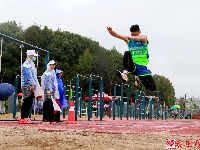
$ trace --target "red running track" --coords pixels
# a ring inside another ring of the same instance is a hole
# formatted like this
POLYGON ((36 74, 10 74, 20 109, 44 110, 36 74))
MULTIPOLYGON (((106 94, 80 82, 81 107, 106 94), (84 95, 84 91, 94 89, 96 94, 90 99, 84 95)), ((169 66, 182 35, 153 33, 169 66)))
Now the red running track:
POLYGON ((0 121, 0 127, 27 127, 35 129, 37 129, 49 132, 73 131, 93 132, 96 133, 118 134, 125 134, 123 133, 131 134, 135 134, 156 133, 174 134, 183 135, 195 135, 200 136, 200 121, 192 119, 193 120, 139 120, 135 120, 131 119, 127 120, 123 119, 124 120, 119 120, 118 117, 115 121, 110 118, 104 118, 102 122, 96 119, 92 119, 91 121, 88 121, 84 118, 78 121, 77 120, 77 124, 66 124, 66 121, 61 123, 43 124, 39 121, 32 121, 32 124, 18 124, 17 121, 0 121))

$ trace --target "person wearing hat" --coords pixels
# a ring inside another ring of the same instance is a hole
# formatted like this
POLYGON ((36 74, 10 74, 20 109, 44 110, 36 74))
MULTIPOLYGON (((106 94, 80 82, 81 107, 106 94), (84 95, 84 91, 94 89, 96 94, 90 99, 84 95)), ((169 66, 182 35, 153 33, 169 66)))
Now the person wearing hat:
POLYGON ((55 70, 56 62, 53 60, 47 64, 47 69, 43 74, 41 78, 41 87, 43 91, 43 97, 44 101, 43 106, 43 122, 52 123, 50 122, 55 122, 54 117, 54 110, 58 110, 61 111, 59 107, 56 103, 55 100, 59 98, 58 86, 56 78, 56 74, 54 68, 55 70))
MULTIPOLYGON (((58 98, 57 102, 60 107, 60 108, 64 108, 68 107, 68 104, 66 99, 64 90, 64 86, 63 82, 61 78, 63 73, 63 71, 61 70, 56 69, 56 75, 58 86, 59 96, 59 100, 58 98)), ((62 122, 60 119, 60 111, 56 111, 58 112, 55 112, 55 121, 58 122, 62 122)))
POLYGON ((35 51, 36 50, 27 50, 27 58, 25 62, 23 63, 22 68, 21 79, 22 95, 23 103, 22 101, 21 112, 21 118, 18 122, 22 124, 31 123, 31 120, 28 119, 30 109, 31 109, 34 97, 34 93, 39 89, 36 89, 36 86, 38 82, 36 74, 36 70, 34 62, 35 61, 37 56, 38 56, 35 51))

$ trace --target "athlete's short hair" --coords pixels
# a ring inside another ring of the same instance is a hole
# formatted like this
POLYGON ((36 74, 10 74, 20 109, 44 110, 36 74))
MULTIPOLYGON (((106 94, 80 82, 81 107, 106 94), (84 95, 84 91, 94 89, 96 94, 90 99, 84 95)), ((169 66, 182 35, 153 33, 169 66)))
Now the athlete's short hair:
POLYGON ((137 25, 132 25, 130 28, 130 32, 135 32, 140 31, 139 25, 135 24, 137 25))

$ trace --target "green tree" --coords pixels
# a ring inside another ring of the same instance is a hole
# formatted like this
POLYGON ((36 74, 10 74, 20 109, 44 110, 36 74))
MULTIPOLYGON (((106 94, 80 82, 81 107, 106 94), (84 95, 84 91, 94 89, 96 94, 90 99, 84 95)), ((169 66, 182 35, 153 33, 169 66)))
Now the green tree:
POLYGON ((86 49, 82 55, 81 54, 78 60, 79 64, 78 62, 77 68, 79 73, 83 75, 88 76, 91 74, 92 74, 93 70, 92 72, 92 66, 94 58, 94 56, 90 53, 88 49, 86 49))
POLYGON ((175 91, 173 86, 169 79, 163 76, 157 75, 152 76, 154 77, 156 83, 157 89, 154 95, 158 97, 159 97, 159 98, 163 104, 165 102, 166 105, 169 106, 174 104, 175 100, 175 91))
MULTIPOLYGON (((7 82, 12 84, 13 86, 14 84, 14 79, 16 75, 20 75, 20 51, 19 44, 15 42, 13 42, 5 38, 3 38, 2 51, 3 49, 2 64, 2 70, 0 74, 1 79, 3 79, 2 82, 7 82)), ((1 23, 0 26, 0 33, 10 36, 14 38, 21 39, 22 41, 23 37, 23 32, 21 24, 18 25, 15 21, 11 21, 9 22, 1 23)), ((19 86, 20 88, 20 85, 19 86)))
POLYGON ((112 48, 114 49, 108 50, 104 49, 106 48, 101 47, 99 51, 95 54, 95 57, 93 66, 95 74, 96 74, 102 77, 104 81, 104 92, 105 92, 111 95, 112 93, 113 95, 113 88, 114 84, 120 83, 121 82, 118 77, 117 79, 116 72, 118 70, 122 70, 122 54, 121 54, 117 51, 115 47, 112 48))

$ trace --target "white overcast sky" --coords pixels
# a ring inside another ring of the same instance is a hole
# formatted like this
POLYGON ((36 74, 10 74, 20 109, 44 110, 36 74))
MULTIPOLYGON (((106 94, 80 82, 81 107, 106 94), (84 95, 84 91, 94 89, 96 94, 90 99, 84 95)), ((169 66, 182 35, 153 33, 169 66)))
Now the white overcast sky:
POLYGON ((0 23, 14 20, 23 25, 24 29, 35 23, 42 26, 46 25, 54 30, 59 29, 76 33, 91 38, 96 41, 99 41, 100 45, 110 50, 114 45, 121 54, 128 49, 124 42, 110 36, 107 32, 106 27, 111 26, 117 32, 125 35, 129 35, 129 27, 134 24, 139 24, 142 34, 147 35, 150 45, 149 44, 150 61, 148 67, 154 74, 163 75, 171 80, 175 89, 176 97, 184 96, 186 92, 188 97, 200 97, 200 80, 199 76, 200 72, 200 54, 199 50, 200 36, 200 0, 0 0, 0 23))

